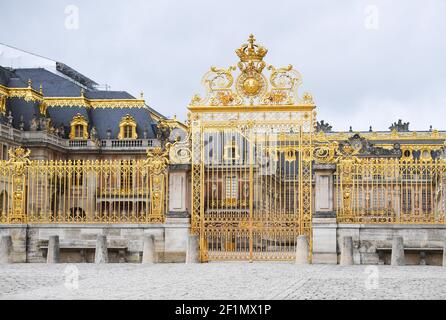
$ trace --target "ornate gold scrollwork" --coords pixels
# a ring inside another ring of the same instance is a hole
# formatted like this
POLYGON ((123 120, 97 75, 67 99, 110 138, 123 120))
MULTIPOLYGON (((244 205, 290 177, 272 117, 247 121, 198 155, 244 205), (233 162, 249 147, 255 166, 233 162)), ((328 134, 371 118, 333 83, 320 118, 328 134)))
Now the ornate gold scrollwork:
POLYGON ((29 156, 30 154, 30 150, 20 147, 8 150, 9 158, 7 164, 12 166, 12 186, 13 194, 12 213, 8 217, 8 223, 26 223, 26 219, 25 208, 26 204, 25 199, 25 190, 26 170, 26 166, 30 164, 29 156))
POLYGON ((47 111, 47 106, 45 102, 43 101, 42 101, 39 106, 39 111, 41 115, 45 116, 47 111))
POLYGON ((0 113, 4 115, 6 112, 6 96, 0 95, 0 113))
POLYGON ((157 222, 162 223, 165 221, 166 199, 166 194, 167 190, 166 188, 168 176, 167 169, 169 162, 169 155, 170 143, 167 143, 164 149, 157 147, 147 150, 147 158, 146 163, 149 171, 150 179, 150 189, 151 209, 151 213, 149 217, 149 222, 157 222))
POLYGON ((362 161, 355 155, 359 152, 349 145, 345 145, 337 159, 338 164, 337 165, 338 175, 340 180, 339 182, 342 187, 342 209, 341 215, 348 216, 352 213, 352 207, 351 196, 353 184, 353 177, 355 164, 359 163, 362 161))
POLYGON ((185 143, 177 143, 173 144, 171 148, 170 147, 169 157, 172 163, 179 164, 186 164, 190 163, 191 159, 191 155, 190 144, 189 142, 185 143))
POLYGON ((314 160, 318 163, 334 163, 335 159, 336 151, 338 147, 338 142, 333 142, 328 140, 326 134, 321 131, 316 134, 315 135, 313 140, 314 144, 314 148, 313 152, 314 160))
POLYGON ((268 66, 268 70, 271 70, 270 81, 271 85, 271 89, 266 95, 262 102, 264 104, 293 104, 294 97, 297 97, 297 88, 302 82, 300 73, 292 69, 292 65, 282 68, 275 68, 273 65, 268 66))
POLYGON ((205 74, 202 81, 207 91, 206 96, 202 99, 198 94, 194 96, 191 102, 191 105, 202 105, 207 104, 215 106, 232 105, 238 105, 242 104, 242 100, 232 89, 234 81, 232 73, 236 68, 232 66, 226 69, 223 68, 211 67, 210 71, 205 74))
POLYGON ((237 65, 240 71, 234 82, 234 77, 232 73, 236 69, 233 65, 227 69, 212 67, 210 71, 204 75, 203 82, 207 91, 206 95, 203 99, 198 95, 194 96, 191 101, 191 106, 228 106, 251 105, 291 105, 314 106, 314 101, 310 93, 304 93, 301 99, 298 96, 297 90, 302 81, 300 73, 293 69, 291 65, 283 68, 276 68, 270 65, 266 68, 270 73, 269 79, 263 74, 266 64, 263 60, 268 51, 265 47, 255 43, 255 38, 251 34, 247 42, 235 51, 240 59, 237 65))

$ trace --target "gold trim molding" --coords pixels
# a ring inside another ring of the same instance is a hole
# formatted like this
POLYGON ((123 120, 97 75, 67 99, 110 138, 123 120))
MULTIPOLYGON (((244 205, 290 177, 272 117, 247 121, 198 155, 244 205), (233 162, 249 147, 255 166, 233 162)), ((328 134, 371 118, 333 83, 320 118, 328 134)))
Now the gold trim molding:
MULTIPOLYGON (((421 132, 414 131, 406 132, 399 132, 395 131, 385 132, 360 132, 356 131, 352 132, 337 132, 329 133, 319 132, 318 135, 322 136, 330 141, 335 141, 346 140, 358 133, 360 136, 372 141, 383 140, 396 140, 400 143, 404 143, 404 140, 408 141, 433 140, 439 140, 441 141, 446 139, 446 132, 441 132, 437 130, 431 130, 433 131, 421 132)), ((386 143, 380 143, 376 146, 383 146, 387 145, 386 143)), ((394 142, 390 142, 388 143, 389 147, 394 142)), ((413 145, 412 141, 410 144, 413 145)))
POLYGON ((306 92, 299 96, 298 93, 298 87, 302 82, 300 73, 293 69, 292 65, 279 68, 267 64, 262 60, 268 51, 266 48, 256 43, 253 35, 251 34, 247 42, 237 49, 236 53, 240 60, 236 66, 230 66, 226 68, 211 67, 209 72, 204 75, 202 83, 206 90, 206 96, 202 98, 197 93, 191 100, 189 109, 192 110, 197 106, 231 107, 256 106, 265 106, 269 108, 272 106, 290 106, 294 105, 302 107, 314 107, 315 105, 312 95, 306 92), (233 74, 238 68, 240 72, 236 75, 233 74))
POLYGON ((114 108, 146 108, 145 99, 89 99, 85 97, 82 91, 80 97, 44 97, 43 90, 37 91, 31 87, 31 81, 29 81, 27 88, 10 88, 0 85, 0 96, 3 96, 7 98, 22 98, 28 102, 41 102, 47 107, 81 107, 97 109, 114 108))

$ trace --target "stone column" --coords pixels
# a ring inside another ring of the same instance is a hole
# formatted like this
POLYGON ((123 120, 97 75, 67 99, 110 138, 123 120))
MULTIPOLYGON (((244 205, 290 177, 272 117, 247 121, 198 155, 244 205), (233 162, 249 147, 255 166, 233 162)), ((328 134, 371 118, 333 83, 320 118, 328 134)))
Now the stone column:
POLYGON ((336 168, 335 164, 315 164, 313 167, 315 175, 315 213, 312 220, 313 244, 313 248, 312 263, 337 264, 337 241, 336 236, 337 230, 336 215, 334 210, 333 181, 333 174, 336 168))
POLYGON ((59 236, 57 235, 51 235, 53 236, 49 236, 48 246, 47 257, 47 263, 58 263, 59 261, 60 246, 59 243, 59 236))
POLYGON ((11 257, 12 249, 12 238, 10 235, 6 235, 1 237, 0 244, 0 264, 12 263, 12 255, 11 257))
POLYGON ((187 252, 186 253, 186 263, 199 263, 199 236, 197 235, 189 235, 187 252))
POLYGON ((304 264, 308 264, 308 253, 309 249, 307 236, 303 235, 299 235, 296 240, 296 258, 295 263, 299 265, 304 264))
POLYGON ((186 193, 187 185, 187 172, 189 169, 188 165, 171 165, 169 168, 169 213, 183 213, 187 211, 186 207, 187 191, 186 193))
POLYGON ((405 264, 404 245, 403 241, 403 237, 399 236, 393 238, 392 246, 391 259, 391 265, 396 266, 404 266, 405 264))
POLYGON ((341 254, 340 265, 353 265, 353 244, 352 237, 350 236, 345 236, 343 238, 341 250, 341 254))
POLYGON ((95 263, 99 264, 108 262, 108 260, 107 239, 105 235, 97 235, 97 240, 95 252, 95 263))
POLYGON ((145 264, 152 264, 156 262, 155 259, 155 239, 154 235, 149 235, 144 237, 143 254, 142 259, 142 263, 145 264))
POLYGON ((164 234, 165 239, 164 256, 164 262, 183 262, 185 261, 189 238, 190 230, 190 216, 189 212, 190 204, 190 191, 189 187, 190 181, 190 164, 169 164, 169 188, 168 197, 169 195, 168 211, 166 215, 164 234))

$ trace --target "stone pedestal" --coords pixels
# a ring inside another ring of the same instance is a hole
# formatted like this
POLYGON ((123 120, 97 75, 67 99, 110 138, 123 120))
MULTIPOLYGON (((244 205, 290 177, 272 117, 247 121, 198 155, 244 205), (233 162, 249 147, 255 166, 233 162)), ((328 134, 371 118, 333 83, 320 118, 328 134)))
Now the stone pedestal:
POLYGON ((186 213, 175 213, 169 212, 166 218, 164 233, 164 262, 185 262, 186 257, 186 253, 188 246, 188 240, 190 232, 190 216, 186 213))
POLYGON ((199 255, 199 236, 197 235, 189 235, 188 243, 188 247, 186 255, 186 263, 198 263, 200 262, 199 255))
POLYGON ((12 241, 13 245, 10 252, 10 261, 13 263, 24 263, 28 262, 27 248, 29 239, 28 228, 28 224, 2 224, 0 227, 0 236, 11 236, 12 241))
POLYGON ((334 213, 333 208, 333 198, 334 200, 333 191, 333 174, 337 167, 333 164, 315 164, 313 167, 315 175, 315 212, 318 217, 332 217, 334 213))
POLYGON ((58 263, 59 261, 60 246, 59 243, 59 236, 57 235, 53 235, 49 237, 48 245, 47 258, 47 263, 58 263))
POLYGON ((442 264, 445 268, 446 266, 446 240, 444 241, 443 256, 443 264, 442 264))
POLYGON ((296 240, 296 256, 295 263, 299 265, 305 264, 309 264, 308 257, 309 249, 307 236, 303 235, 299 235, 296 240))
POLYGON ((342 237, 341 257, 340 261, 340 265, 353 265, 353 244, 352 237, 348 236, 342 237))
POLYGON ((108 260, 107 239, 105 235, 99 235, 98 234, 97 239, 95 254, 95 263, 99 264, 108 262, 108 260))
POLYGON ((187 173, 188 167, 184 167, 179 165, 169 167, 169 212, 187 212, 187 173))
POLYGON ((169 199, 168 212, 166 215, 165 242, 164 255, 164 260, 168 262, 185 262, 186 258, 186 253, 188 249, 188 245, 190 230, 190 215, 189 211, 190 205, 190 191, 189 189, 190 177, 189 173, 190 169, 190 164, 171 164, 169 167, 169 199))
POLYGON ((2 236, 0 240, 0 264, 4 263, 4 264, 8 263, 12 263, 12 255, 11 257, 12 249, 12 237, 9 235, 5 235, 7 236, 2 236))
POLYGON ((393 238, 392 246, 391 259, 391 265, 394 266, 404 266, 405 264, 404 245, 403 241, 403 237, 398 236, 393 238))
POLYGON ((149 235, 144 237, 143 254, 142 259, 142 263, 145 264, 152 264, 156 262, 155 253, 155 238, 153 235, 149 235))
POLYGON ((337 229, 336 218, 321 218, 313 217, 312 229, 313 237, 313 255, 312 262, 315 264, 321 263, 322 264, 337 264, 337 229))
POLYGON ((313 168, 315 173, 315 212, 312 223, 313 239, 313 246, 312 263, 337 264, 337 250, 336 239, 337 230, 336 215, 333 208, 333 176, 336 166, 332 164, 315 164, 313 168))

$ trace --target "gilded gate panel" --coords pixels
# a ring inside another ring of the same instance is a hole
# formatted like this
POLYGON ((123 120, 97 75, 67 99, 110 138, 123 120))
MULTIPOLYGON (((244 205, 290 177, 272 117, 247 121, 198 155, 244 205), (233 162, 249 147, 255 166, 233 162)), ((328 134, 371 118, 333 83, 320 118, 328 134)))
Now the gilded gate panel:
POLYGON ((168 179, 168 145, 166 150, 156 147, 148 150, 147 159, 135 160, 100 160, 93 161, 85 160, 63 160, 57 161, 29 160, 30 151, 22 148, 10 149, 8 161, 0 161, 0 223, 67 223, 71 224, 96 223, 164 223, 168 197, 167 183, 168 179))
POLYGON ((313 129, 315 121, 314 103, 310 94, 304 93, 301 99, 297 94, 297 88, 301 81, 300 74, 291 67, 277 68, 268 65, 262 60, 268 50, 254 42, 254 37, 250 36, 248 43, 241 46, 236 52, 240 59, 238 66, 240 73, 234 78, 235 65, 226 69, 213 67, 202 79, 207 91, 205 98, 196 95, 191 101, 189 117, 191 135, 192 163, 192 210, 191 214, 192 232, 200 235, 201 260, 290 260, 295 256, 295 238, 301 234, 306 234, 311 244, 313 129))

